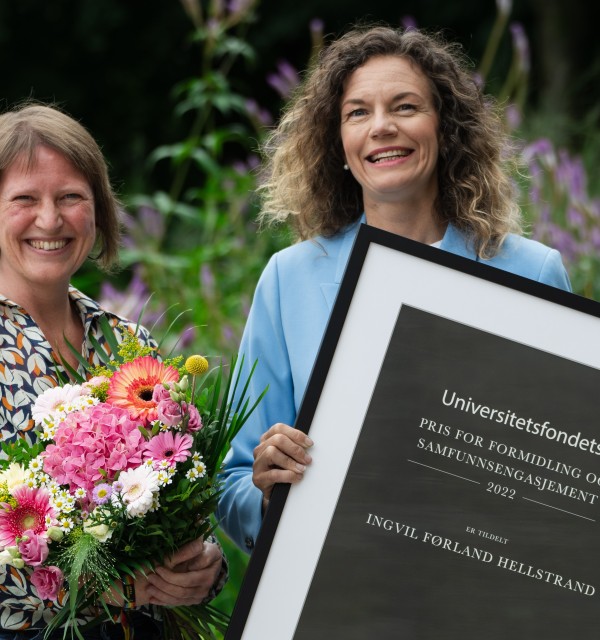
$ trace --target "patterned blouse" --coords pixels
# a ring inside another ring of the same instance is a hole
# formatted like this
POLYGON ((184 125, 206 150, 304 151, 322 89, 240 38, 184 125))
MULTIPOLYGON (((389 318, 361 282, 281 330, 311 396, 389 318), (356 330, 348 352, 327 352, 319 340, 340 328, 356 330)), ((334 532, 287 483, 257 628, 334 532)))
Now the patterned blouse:
MULTIPOLYGON (((36 438, 30 406, 45 389, 58 385, 55 363, 58 359, 40 329, 24 309, 0 294, 0 439, 5 442, 16 440, 19 436, 31 444, 36 438)), ((44 629, 48 621, 55 615, 56 609, 65 603, 40 600, 29 583, 27 570, 18 570, 11 566, 0 565, 0 630, 44 629)), ((105 315, 113 327, 120 325, 134 332, 136 325, 102 309, 92 300, 73 287, 68 294, 79 312, 84 328, 83 356, 92 364, 100 364, 89 337, 94 337, 106 350, 110 351, 99 325, 99 318, 105 315)), ((157 347, 146 328, 138 326, 138 333, 141 343, 157 347)), ((79 373, 84 376, 85 372, 80 364, 79 373)), ((116 338, 120 341, 120 332, 116 332, 116 338)), ((58 366, 59 371, 64 374, 64 369, 58 366)))

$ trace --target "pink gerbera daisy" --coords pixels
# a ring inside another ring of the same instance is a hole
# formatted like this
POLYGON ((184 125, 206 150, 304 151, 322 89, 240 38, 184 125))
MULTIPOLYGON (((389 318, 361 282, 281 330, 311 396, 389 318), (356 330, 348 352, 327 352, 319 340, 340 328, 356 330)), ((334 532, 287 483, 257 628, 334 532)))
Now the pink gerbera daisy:
POLYGON ((17 537, 21 537, 26 530, 30 530, 37 535, 44 534, 47 529, 46 518, 50 515, 50 521, 54 519, 56 514, 50 503, 50 494, 43 488, 31 488, 23 485, 13 490, 13 497, 17 504, 0 503, 3 508, 0 512, 0 547, 15 546, 17 537))
POLYGON ((152 397, 155 385, 176 382, 180 376, 174 367, 165 365, 152 356, 144 356, 125 364, 112 376, 108 390, 107 402, 113 405, 119 406, 127 410, 133 419, 139 419, 146 422, 156 419, 156 402, 152 397))
POLYGON ((145 459, 152 458, 156 464, 166 460, 170 465, 174 465, 178 462, 184 462, 191 454, 191 449, 193 442, 193 437, 189 434, 174 433, 170 431, 166 431, 160 433, 149 440, 146 444, 144 450, 144 455, 145 459))

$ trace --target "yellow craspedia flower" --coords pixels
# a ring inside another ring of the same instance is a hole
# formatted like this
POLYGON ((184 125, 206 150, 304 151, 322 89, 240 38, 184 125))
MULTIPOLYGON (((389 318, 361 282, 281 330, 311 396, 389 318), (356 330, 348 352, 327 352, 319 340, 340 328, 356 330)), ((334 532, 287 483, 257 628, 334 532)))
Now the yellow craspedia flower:
POLYGON ((185 368, 188 373, 193 376, 201 375, 205 373, 208 369, 209 365, 207 359, 202 356, 198 355, 193 355, 188 357, 185 363, 185 368))

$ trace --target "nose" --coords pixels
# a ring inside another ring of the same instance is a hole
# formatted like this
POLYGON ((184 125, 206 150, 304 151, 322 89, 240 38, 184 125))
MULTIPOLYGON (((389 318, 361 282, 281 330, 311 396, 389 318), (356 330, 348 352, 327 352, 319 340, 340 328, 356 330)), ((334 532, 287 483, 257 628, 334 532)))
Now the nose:
POLYGON ((371 137, 375 138, 384 136, 395 135, 398 131, 397 125, 392 114, 387 111, 378 111, 373 114, 371 129, 371 137))
POLYGON ((58 204, 52 200, 48 199, 44 199, 39 204, 36 217, 35 224, 39 229, 46 231, 55 231, 61 228, 63 221, 62 215, 58 204))

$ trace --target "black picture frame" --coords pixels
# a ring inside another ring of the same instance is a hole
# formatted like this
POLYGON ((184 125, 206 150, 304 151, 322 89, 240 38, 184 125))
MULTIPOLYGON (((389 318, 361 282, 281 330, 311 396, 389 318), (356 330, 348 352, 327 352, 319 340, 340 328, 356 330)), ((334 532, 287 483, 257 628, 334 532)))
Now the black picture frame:
POLYGON ((600 624, 600 546, 592 542, 598 538, 600 479, 600 443, 600 433, 595 406, 600 384, 600 303, 367 226, 361 225, 295 424, 314 439, 313 462, 301 484, 276 486, 232 616, 225 640, 288 640, 381 637, 434 639, 526 637, 531 640, 583 637, 600 624), (448 452, 449 448, 499 466, 493 472, 448 452), (498 473, 500 468, 522 471, 520 480, 498 473), (581 500, 559 492, 552 483, 580 496, 581 500), (382 431, 368 441, 372 423, 382 431), (544 490, 535 485, 535 477, 548 482, 544 490), (387 456, 388 462, 380 469, 376 461, 387 456), (542 457, 556 464, 540 465, 542 457), (578 445, 591 440, 587 450, 578 445), (397 450, 398 464, 390 453, 397 450))

